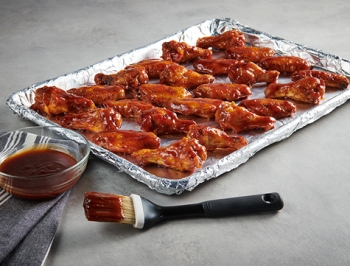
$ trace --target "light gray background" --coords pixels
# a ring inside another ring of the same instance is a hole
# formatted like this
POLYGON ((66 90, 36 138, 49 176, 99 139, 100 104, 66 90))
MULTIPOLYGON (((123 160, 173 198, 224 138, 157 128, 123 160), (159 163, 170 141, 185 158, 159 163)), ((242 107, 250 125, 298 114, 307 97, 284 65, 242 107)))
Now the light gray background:
MULTIPOLYGON (((293 134, 290 138, 264 149, 239 168, 218 178, 200 185, 192 192, 186 192, 178 196, 168 196, 157 193, 106 163, 91 155, 86 172, 73 190, 47 260, 46 265, 292 265, 345 265, 350 263, 350 235, 349 162, 350 146, 349 103, 346 103, 325 117, 293 134), (97 191, 128 195, 132 193, 139 194, 157 203, 166 205, 191 203, 212 199, 276 191, 281 194, 285 202, 285 208, 277 214, 254 215, 212 220, 199 219, 174 221, 161 224, 147 231, 136 230, 127 225, 86 222, 82 205, 84 191, 97 191)), ((119 54, 148 44, 207 19, 229 17, 253 28, 345 58, 350 60, 350 2, 341 0, 325 1, 248 1, 207 1, 165 1, 57 0, 39 1, 3 0, 0 4, 0 129, 5 130, 31 125, 29 121, 21 120, 9 110, 5 103, 10 94, 32 84, 70 72, 119 54)))

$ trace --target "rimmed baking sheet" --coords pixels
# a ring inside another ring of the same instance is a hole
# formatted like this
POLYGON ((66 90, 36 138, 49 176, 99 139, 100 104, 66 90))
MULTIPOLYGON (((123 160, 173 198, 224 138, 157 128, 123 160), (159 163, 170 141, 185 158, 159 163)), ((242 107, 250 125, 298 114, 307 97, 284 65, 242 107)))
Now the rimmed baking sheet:
MULTIPOLYGON (((246 34, 247 45, 267 47, 274 49, 279 54, 300 56, 317 68, 350 76, 350 62, 337 56, 304 46, 251 28, 229 18, 207 20, 178 32, 151 44, 108 59, 68 74, 34 84, 14 93, 7 99, 6 103, 12 111, 22 118, 30 120, 39 125, 55 125, 54 123, 41 116, 29 108, 34 103, 34 94, 36 89, 45 86, 55 86, 65 90, 93 83, 94 74, 101 72, 106 74, 115 73, 131 63, 136 63, 144 59, 153 58, 160 58, 162 53, 161 46, 163 42, 171 40, 183 41, 195 46, 196 40, 200 37, 220 34, 235 27, 246 34)), ((173 171, 162 168, 143 168, 133 163, 130 157, 117 155, 91 143, 91 151, 99 158, 115 166, 122 171, 156 191, 165 194, 181 194, 184 190, 191 191, 201 183, 207 180, 218 177, 224 173, 233 170, 246 161, 260 150, 269 145, 287 138, 296 131, 320 118, 347 101, 350 97, 350 89, 344 90, 327 90, 323 101, 317 106, 298 104, 296 113, 291 117, 278 120, 274 129, 263 133, 253 132, 242 134, 248 141, 248 145, 233 153, 222 156, 210 155, 202 168, 191 174, 173 171)), ((263 97, 264 86, 255 86, 253 90, 253 95, 249 98, 256 98, 263 97)), ((135 127, 131 122, 124 127, 129 129, 135 127)), ((290 80, 281 76, 279 82, 290 80)), ((164 144, 169 140, 163 139, 164 144)), ((219 82, 223 80, 215 80, 219 82)))

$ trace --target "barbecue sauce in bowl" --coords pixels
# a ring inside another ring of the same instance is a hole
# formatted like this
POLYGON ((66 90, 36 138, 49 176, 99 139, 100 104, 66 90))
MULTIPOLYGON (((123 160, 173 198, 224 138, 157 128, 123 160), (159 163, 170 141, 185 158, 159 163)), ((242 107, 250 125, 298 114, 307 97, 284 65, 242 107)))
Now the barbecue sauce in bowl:
POLYGON ((35 148, 23 150, 9 156, 0 165, 0 170, 1 176, 0 185, 11 194, 22 198, 38 200, 55 197, 72 187, 78 180, 76 176, 81 174, 78 169, 74 169, 71 167, 77 164, 77 160, 70 155, 62 151, 49 147, 35 147, 35 148))
POLYGON ((7 174, 15 176, 26 177, 33 177, 51 174, 64 170, 76 164, 76 160, 71 156, 63 152, 51 149, 41 148, 36 149, 28 150, 13 155, 4 160, 0 167, 0 171, 7 174))

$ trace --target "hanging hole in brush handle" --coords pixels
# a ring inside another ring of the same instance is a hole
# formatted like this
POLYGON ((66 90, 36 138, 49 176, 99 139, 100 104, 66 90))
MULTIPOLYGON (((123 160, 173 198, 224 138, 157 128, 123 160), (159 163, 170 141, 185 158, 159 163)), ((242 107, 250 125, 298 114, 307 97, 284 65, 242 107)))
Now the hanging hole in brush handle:
POLYGON ((276 202, 277 198, 277 197, 275 193, 269 193, 267 194, 263 194, 262 197, 263 201, 264 201, 269 204, 269 203, 273 204, 272 203, 276 202))
POLYGON ((275 193, 270 193, 254 195, 245 196, 232 198, 215 200, 203 202, 202 204, 204 211, 204 217, 220 217, 238 215, 253 213, 277 211, 282 209, 284 205, 282 199, 278 193, 274 192, 275 193))

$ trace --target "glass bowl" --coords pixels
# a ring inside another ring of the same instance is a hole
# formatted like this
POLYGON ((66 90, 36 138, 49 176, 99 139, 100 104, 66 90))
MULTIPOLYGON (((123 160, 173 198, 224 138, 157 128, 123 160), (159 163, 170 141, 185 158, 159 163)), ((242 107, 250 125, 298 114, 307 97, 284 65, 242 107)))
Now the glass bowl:
POLYGON ((53 126, 33 126, 3 133, 0 133, 0 187, 15 196, 28 199, 41 200, 55 197, 70 189, 80 178, 86 168, 90 151, 90 145, 87 139, 79 133, 65 128, 53 126), (63 167, 62 158, 67 158, 70 163, 63 167), (26 160, 19 156, 26 154, 31 161, 26 160), (12 169, 10 166, 10 161, 16 158, 17 162, 13 160, 12 169), (40 154, 35 152, 44 152, 40 154))

